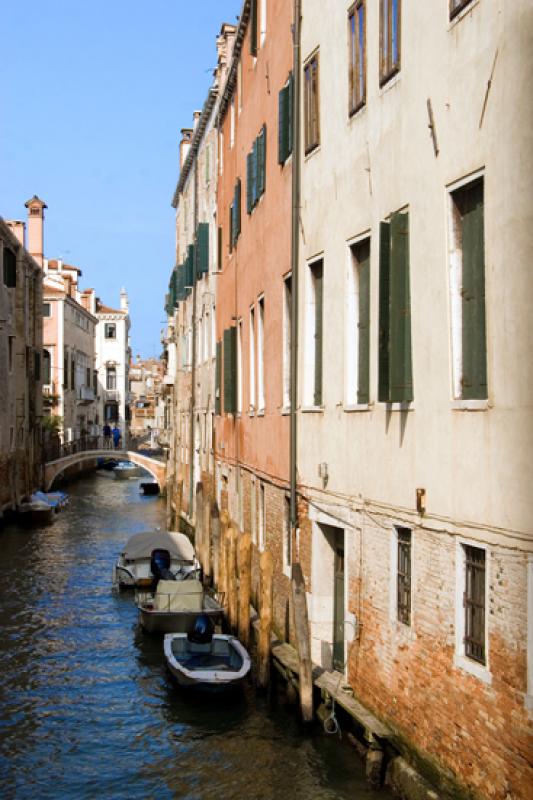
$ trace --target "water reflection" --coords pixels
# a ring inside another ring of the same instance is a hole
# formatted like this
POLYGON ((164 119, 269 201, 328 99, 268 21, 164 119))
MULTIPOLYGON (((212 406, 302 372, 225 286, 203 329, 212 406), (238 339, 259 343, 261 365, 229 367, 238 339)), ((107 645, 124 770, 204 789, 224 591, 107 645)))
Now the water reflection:
POLYGON ((295 715, 284 708, 273 710, 249 685, 237 699, 208 698, 200 702, 175 686, 165 668, 160 639, 142 635, 131 595, 111 592, 111 570, 123 544, 131 534, 163 525, 165 510, 164 500, 139 494, 139 480, 115 481, 93 476, 70 486, 71 504, 48 529, 30 530, 9 526, 1 531, 0 639, 0 793, 3 799, 94 798, 179 798, 224 800, 232 798, 330 800, 375 797, 365 786, 354 751, 320 733, 302 738, 295 715))

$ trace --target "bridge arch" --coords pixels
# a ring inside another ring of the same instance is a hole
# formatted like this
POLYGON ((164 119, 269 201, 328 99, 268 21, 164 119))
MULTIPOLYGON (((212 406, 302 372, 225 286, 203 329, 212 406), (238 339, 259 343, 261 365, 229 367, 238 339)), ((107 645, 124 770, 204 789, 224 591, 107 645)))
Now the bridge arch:
POLYGON ((76 464, 102 457, 111 458, 117 458, 131 461, 147 470, 158 483, 161 491, 164 491, 166 484, 166 463, 133 451, 101 449, 103 450, 91 450, 78 452, 46 463, 44 469, 44 491, 49 491, 55 480, 68 468, 76 464))

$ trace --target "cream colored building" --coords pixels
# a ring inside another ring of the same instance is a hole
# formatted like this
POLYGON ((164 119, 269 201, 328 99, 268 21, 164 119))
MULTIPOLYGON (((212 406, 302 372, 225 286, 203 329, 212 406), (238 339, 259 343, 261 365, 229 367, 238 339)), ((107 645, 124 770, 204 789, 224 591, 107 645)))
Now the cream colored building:
POLYGON ((126 447, 130 417, 129 366, 131 356, 130 343, 130 322, 128 297, 124 288, 120 294, 120 307, 116 308, 105 305, 98 297, 95 298, 94 313, 97 320, 95 352, 96 356, 97 384, 97 420, 100 432, 106 423, 112 426, 116 424, 122 433, 122 445, 126 447))
POLYGON ((531 276, 533 210, 530 77, 533 72, 533 7, 529 0, 449 0, 335 3, 325 22, 323 1, 304 0, 302 23, 302 159, 299 288, 299 364, 298 458, 301 558, 306 575, 314 661, 343 672, 358 698, 389 724, 423 758, 442 767, 443 782, 456 780, 477 796, 526 800, 533 784, 532 762, 533 666, 533 527, 531 523, 533 464, 531 276))

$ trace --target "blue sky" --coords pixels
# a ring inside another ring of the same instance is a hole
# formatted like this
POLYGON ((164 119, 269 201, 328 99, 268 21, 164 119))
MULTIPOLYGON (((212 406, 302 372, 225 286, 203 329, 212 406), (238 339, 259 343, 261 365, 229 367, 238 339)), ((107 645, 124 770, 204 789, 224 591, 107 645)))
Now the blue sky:
POLYGON ((47 203, 44 250, 46 258, 61 258, 83 269, 82 288, 93 287, 106 305, 118 306, 120 288, 125 285, 130 298, 133 352, 147 357, 161 353, 160 334, 164 318, 164 298, 174 258, 174 211, 170 204, 178 176, 178 147, 181 128, 191 126, 193 110, 202 108, 216 62, 215 39, 223 21, 235 22, 241 8, 242 0, 153 0, 149 3, 138 0, 48 0, 42 3, 7 3, 2 9, 2 95, 0 117, 0 215, 6 219, 26 219, 25 201, 35 193, 47 203))

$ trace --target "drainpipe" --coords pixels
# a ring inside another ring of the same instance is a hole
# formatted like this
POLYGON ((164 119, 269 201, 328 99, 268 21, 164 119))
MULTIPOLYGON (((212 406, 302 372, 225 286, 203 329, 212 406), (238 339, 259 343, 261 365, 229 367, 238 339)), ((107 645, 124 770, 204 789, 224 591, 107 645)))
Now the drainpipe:
MULTIPOLYGON (((192 356, 191 379, 191 400, 190 449, 189 508, 189 516, 192 520, 193 502, 195 494, 194 478, 195 450, 195 403, 196 394, 195 390, 196 386, 196 313, 197 291, 196 281, 197 271, 197 263, 198 255, 196 243, 194 243, 193 274, 192 301, 192 356)), ((193 227, 195 237, 198 224, 198 152, 196 152, 194 162, 194 210, 193 227)))
POLYGON ((293 35, 293 87, 292 110, 293 142, 292 157, 292 207, 291 240, 291 339, 290 366, 290 508, 291 530, 294 534, 293 541, 296 541, 296 533, 298 519, 297 506, 297 388, 298 374, 297 370, 298 342, 298 277, 299 243, 300 185, 300 139, 301 135, 300 112, 301 74, 300 64, 301 0, 294 0, 293 35))

